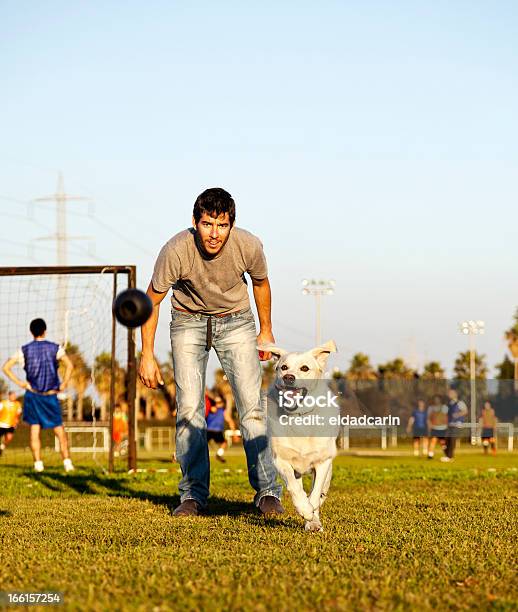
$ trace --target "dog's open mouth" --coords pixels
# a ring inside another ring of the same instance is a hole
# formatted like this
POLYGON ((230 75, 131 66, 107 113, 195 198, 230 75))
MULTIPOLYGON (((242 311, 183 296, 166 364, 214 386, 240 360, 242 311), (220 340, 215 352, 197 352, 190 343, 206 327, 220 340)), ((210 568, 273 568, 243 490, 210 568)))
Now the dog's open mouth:
POLYGON ((292 412, 299 408, 297 401, 300 397, 300 402, 305 398, 308 392, 307 388, 303 387, 298 387, 287 385, 282 385, 275 382, 275 387, 278 391, 280 396, 281 394, 284 398, 290 400, 290 403, 284 403, 283 407, 285 411, 292 412), (290 405, 293 401, 293 406, 290 405))

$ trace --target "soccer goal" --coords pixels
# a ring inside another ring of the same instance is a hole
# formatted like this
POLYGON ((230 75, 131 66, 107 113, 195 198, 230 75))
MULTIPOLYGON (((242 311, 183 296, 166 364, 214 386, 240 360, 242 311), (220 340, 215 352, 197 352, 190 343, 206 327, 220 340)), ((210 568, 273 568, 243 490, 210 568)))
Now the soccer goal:
MULTIPOLYGON (((372 435, 380 441, 380 446, 381 450, 387 450, 388 446, 397 447, 398 441, 398 436, 397 427, 393 426, 359 425, 353 426, 343 426, 339 440, 339 448, 346 451, 350 450, 351 430, 357 432, 361 431, 365 434, 365 432, 368 438, 371 431, 372 435)), ((364 441, 366 436, 364 435, 363 439, 364 441)), ((358 436, 360 440, 363 437, 358 436)))
MULTIPOLYGON (((62 407, 65 427, 69 432, 72 453, 88 449, 98 452, 108 451, 108 470, 114 470, 114 452, 113 429, 114 415, 126 413, 128 424, 128 469, 136 470, 136 416, 135 412, 136 378, 135 332, 120 325, 112 314, 113 299, 121 290, 136 287, 136 266, 71 266, 67 267, 0 267, 0 361, 4 362, 32 339, 28 328, 31 319, 42 318, 47 322, 47 339, 63 345, 75 368, 65 394, 58 395, 62 407), (104 432, 99 439, 92 431, 96 430, 108 432, 108 445, 104 432), (91 428, 90 441, 85 443, 86 426, 91 428), (78 443, 74 442, 81 431, 83 439, 78 443)), ((8 381, 0 374, 0 389, 6 390, 8 381)), ((24 373, 18 365, 18 377, 24 379, 24 373)))
MULTIPOLYGON (((110 428, 105 426, 67 426, 65 429, 68 435, 70 452, 75 453, 90 453, 95 456, 98 453, 109 453, 110 443, 110 428)), ((55 451, 59 452, 60 449, 58 440, 55 436, 55 451)))
MULTIPOLYGON (((509 422, 501 422, 496 424, 495 433, 495 437, 497 448, 499 443, 503 446, 511 453, 514 449, 514 442, 515 428, 513 423, 509 422), (502 438, 506 438, 506 442, 504 446, 501 442, 502 438)), ((475 428, 476 434, 474 438, 475 444, 480 446, 482 443, 482 439, 481 434, 482 432, 478 423, 476 423, 475 428)), ((465 437, 467 437, 467 431, 471 431, 472 423, 465 423, 461 425, 461 429, 465 432, 465 437)))

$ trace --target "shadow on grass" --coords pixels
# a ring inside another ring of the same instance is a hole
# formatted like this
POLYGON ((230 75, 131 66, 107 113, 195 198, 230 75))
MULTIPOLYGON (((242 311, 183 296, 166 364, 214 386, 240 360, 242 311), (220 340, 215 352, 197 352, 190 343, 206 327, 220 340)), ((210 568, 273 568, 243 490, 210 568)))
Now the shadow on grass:
MULTIPOLYGON (((75 492, 81 495, 103 495, 109 497, 120 497, 147 501, 167 509, 171 515, 180 501, 179 494, 159 494, 144 490, 137 490, 130 486, 132 481, 108 476, 102 476, 94 472, 77 474, 66 474, 48 471, 40 474, 28 471, 25 475, 51 491, 60 493, 75 492)), ((245 517, 255 523, 272 527, 293 527, 293 521, 284 519, 264 519, 253 503, 227 499, 216 496, 211 496, 204 516, 237 516, 245 517)))
POLYGON ((10 511, 4 510, 0 510, 0 518, 3 517, 7 517, 12 516, 12 513, 10 511))

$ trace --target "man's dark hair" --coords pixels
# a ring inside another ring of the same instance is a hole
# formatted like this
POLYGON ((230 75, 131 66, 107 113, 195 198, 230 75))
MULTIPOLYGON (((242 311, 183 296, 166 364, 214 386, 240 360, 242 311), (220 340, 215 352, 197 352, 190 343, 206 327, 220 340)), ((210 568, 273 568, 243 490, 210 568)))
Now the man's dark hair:
POLYGON ((196 223, 198 223, 204 213, 217 217, 221 214, 228 213, 231 227, 235 220, 235 203, 232 197, 228 192, 221 188, 208 188, 198 196, 195 202, 193 210, 193 215, 196 223))
POLYGON ((45 321, 40 318, 38 318, 31 321, 30 326, 30 331, 34 337, 38 337, 42 336, 45 332, 47 328, 45 321))

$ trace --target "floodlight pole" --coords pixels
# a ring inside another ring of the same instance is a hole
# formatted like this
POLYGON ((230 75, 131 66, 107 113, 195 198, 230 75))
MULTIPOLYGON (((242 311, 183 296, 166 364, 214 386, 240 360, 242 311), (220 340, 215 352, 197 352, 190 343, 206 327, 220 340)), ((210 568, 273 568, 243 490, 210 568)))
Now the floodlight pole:
POLYGON ((316 341, 316 346, 319 346, 321 342, 321 293, 315 293, 316 311, 316 335, 315 333, 316 341))
POLYGON ((470 373, 471 403, 470 407, 471 419, 471 444, 475 445, 475 440, 476 430, 475 426, 476 420, 476 403, 477 399, 476 374, 475 347, 474 334, 470 334, 470 373))
POLYGON ((304 279, 302 282, 302 293, 305 295, 312 295, 315 297, 316 311, 315 332, 316 346, 321 345, 321 295, 332 295, 334 292, 335 280, 310 280, 304 279))
POLYGON ((482 321, 471 321, 465 321, 460 324, 460 330, 462 334, 469 335, 470 370, 470 415, 471 425, 470 429, 471 433, 471 444, 476 445, 476 413, 477 399, 476 376, 476 363, 475 340, 475 336, 484 333, 485 329, 485 323, 482 321))

